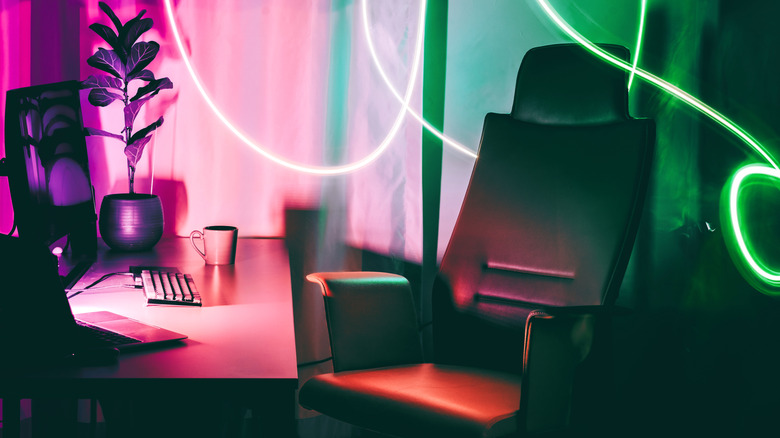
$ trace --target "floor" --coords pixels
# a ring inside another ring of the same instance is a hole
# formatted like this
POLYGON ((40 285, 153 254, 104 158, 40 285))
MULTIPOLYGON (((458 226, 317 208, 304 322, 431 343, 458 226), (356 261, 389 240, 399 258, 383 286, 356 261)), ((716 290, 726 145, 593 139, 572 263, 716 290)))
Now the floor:
POLYGON ((361 429, 356 428, 348 424, 343 423, 329 417, 323 416, 318 416, 310 418, 297 420, 298 438, 392 438, 388 436, 361 429))
MULTIPOLYGON (((316 415, 296 420, 297 432, 297 438, 392 438, 388 436, 357 428, 350 425, 322 415, 316 415)), ((98 421, 91 423, 89 416, 89 400, 80 401, 77 429, 77 438, 106 438, 105 424, 102 417, 98 411, 98 421)), ((23 401, 23 419, 21 423, 21 438, 32 438, 32 424, 29 405, 25 406, 25 401, 23 401)), ((248 431, 248 427, 244 427, 236 438, 253 438, 248 431)), ((4 438, 2 427, 0 422, 0 438, 4 438)), ((247 424, 251 414, 247 413, 247 424)))

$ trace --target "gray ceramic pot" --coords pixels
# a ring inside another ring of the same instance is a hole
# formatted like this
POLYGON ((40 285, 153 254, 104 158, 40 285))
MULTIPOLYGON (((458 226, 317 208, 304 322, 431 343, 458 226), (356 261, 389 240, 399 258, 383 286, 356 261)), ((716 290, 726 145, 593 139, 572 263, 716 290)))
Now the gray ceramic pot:
POLYGON ((159 197, 155 195, 126 193, 106 195, 103 199, 100 210, 99 221, 99 228, 103 239, 108 246, 115 250, 130 251, 141 251, 151 249, 160 239, 163 233, 163 216, 162 205, 159 197))

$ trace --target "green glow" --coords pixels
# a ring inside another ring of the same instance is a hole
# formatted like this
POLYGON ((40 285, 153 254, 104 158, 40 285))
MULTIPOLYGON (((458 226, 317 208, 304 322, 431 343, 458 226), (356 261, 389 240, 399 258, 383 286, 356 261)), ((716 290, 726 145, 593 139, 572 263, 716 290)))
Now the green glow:
POLYGON ((754 152, 764 159, 769 165, 752 165, 744 167, 733 177, 728 197, 721 201, 721 211, 728 216, 722 222, 728 224, 727 237, 725 241, 734 262, 746 280, 763 293, 780 296, 780 289, 775 292, 774 288, 780 287, 780 272, 769 269, 756 260, 744 237, 743 230, 739 222, 737 205, 739 196, 739 187, 747 176, 758 174, 780 179, 780 168, 769 152, 749 134, 729 119, 698 99, 674 85, 658 77, 625 62, 604 51, 577 32, 551 7, 547 0, 537 0, 537 2, 551 20, 566 34, 601 59, 614 66, 631 72, 662 90, 674 96, 718 123, 740 139, 754 152))
POLYGON ((633 66, 603 50, 585 38, 570 26, 566 21, 562 19, 546 0, 536 0, 548 16, 560 29, 595 55, 616 67, 629 71, 635 70, 635 74, 650 83, 676 97, 695 109, 703 113, 735 135, 769 163, 772 167, 780 169, 770 154, 749 134, 729 119, 698 99, 674 85, 644 70, 633 66))

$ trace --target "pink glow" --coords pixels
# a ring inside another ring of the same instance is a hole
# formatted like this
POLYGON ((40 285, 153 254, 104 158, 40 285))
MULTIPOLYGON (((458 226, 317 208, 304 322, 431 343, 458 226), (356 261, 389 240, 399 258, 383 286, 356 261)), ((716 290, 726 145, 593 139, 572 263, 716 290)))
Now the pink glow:
MULTIPOLYGON (((320 156, 324 124, 323 117, 328 75, 327 55, 328 29, 328 11, 310 2, 275 1, 244 8, 196 8, 179 5, 175 12, 181 28, 199 30, 185 35, 190 58, 217 105, 248 135, 266 144, 277 145, 285 156, 300 162, 312 161, 320 156)), ((279 167, 248 149, 214 117, 188 75, 182 59, 177 56, 174 40, 169 39, 160 69, 168 76, 182 79, 177 82, 178 101, 166 112, 167 128, 159 132, 154 144, 155 179, 182 182, 186 193, 187 211, 177 218, 176 228, 179 233, 217 222, 235 224, 244 232, 255 235, 279 235, 283 234, 282 209, 286 204, 312 205, 317 202, 319 181, 279 167)))
POLYGON ((413 66, 411 70, 405 97, 399 95, 387 78, 376 56, 367 22, 368 8, 364 0, 361 4, 362 22, 368 46, 379 72, 391 91, 401 103, 401 107, 392 127, 380 144, 368 155, 351 163, 328 166, 303 164, 294 162, 279 154, 272 152, 265 146, 255 142, 233 124, 214 103, 209 94, 202 84, 182 42, 182 38, 169 0, 165 0, 167 18, 173 32, 179 51, 194 84, 216 117, 245 144, 272 161, 282 166, 305 173, 320 175, 339 175, 354 172, 370 164, 383 153, 396 134, 405 113, 410 113, 427 126, 426 122, 420 118, 408 105, 415 83, 420 62, 424 24, 424 17, 425 1, 421 1, 421 11, 418 18, 419 24, 412 61, 413 66))
MULTIPOLYGON (((162 50, 150 68, 160 77, 170 77, 175 89, 159 95, 139 114, 137 124, 144 125, 164 115, 166 123, 155 133, 136 171, 136 192, 159 194, 163 201, 166 235, 186 235, 192 230, 216 223, 228 223, 239 227, 242 236, 278 236, 284 234, 284 210, 328 208, 328 224, 342 224, 327 230, 327 240, 417 259, 421 247, 420 124, 405 118, 382 156, 356 174, 324 178, 282 168, 244 145, 209 110, 191 81, 165 16, 165 4, 118 1, 111 5, 123 21, 145 8, 156 24, 143 38, 160 42, 162 50)), ((191 2, 172 2, 176 21, 182 31, 186 53, 215 104, 248 136, 289 161, 314 166, 353 162, 372 153, 391 130, 402 107, 385 85, 368 51, 358 2, 337 10, 319 0, 271 0, 260 4, 223 2, 219 8, 191 2), (337 47, 332 46, 336 23, 344 23, 349 37, 337 47), (346 89, 336 90, 331 82, 333 71, 348 75, 346 89), (337 119, 332 116, 333 93, 339 93, 345 116, 337 119), (333 51, 343 51, 347 65, 331 66, 333 51), (335 128, 344 132, 337 140, 328 133, 335 128)), ((421 76, 411 77, 419 1, 409 0, 391 7, 370 2, 371 38, 394 89, 403 91, 413 78, 416 84, 409 105, 419 111, 421 99, 419 85, 421 76)), ((105 194, 127 191, 127 173, 121 143, 98 137, 87 137, 90 167, 98 208, 105 194)), ((104 20, 96 2, 88 2, 79 9, 78 57, 72 57, 79 70, 79 80, 96 72, 84 62, 102 42, 86 25, 104 20)), ((84 93, 81 107, 85 125, 116 132, 119 107, 96 108, 88 104, 84 93)), ((7 231, 12 223, 8 190, 0 192, 1 222, 7 231)), ((26 48, 3 49, 4 60, 25 52, 29 80, 29 40, 26 48)), ((4 89, 28 84, 4 78, 4 89)), ((13 2, 28 8, 25 24, 29 22, 29 3, 13 2)), ((4 8, 4 18, 14 11, 4 8)))
MULTIPOLYGON (((0 19, 0 27, 2 34, 0 41, 0 63, 3 67, 0 71, 0 108, 4 118, 5 98, 5 90, 26 86, 30 85, 30 2, 18 0, 1 0, 0 19)), ((7 178, 0 177, 0 233, 8 233, 13 225, 13 214, 7 178)), ((5 157, 4 142, 0 140, 0 157, 5 157)), ((4 122, 0 122, 0 139, 4 138, 4 122)))

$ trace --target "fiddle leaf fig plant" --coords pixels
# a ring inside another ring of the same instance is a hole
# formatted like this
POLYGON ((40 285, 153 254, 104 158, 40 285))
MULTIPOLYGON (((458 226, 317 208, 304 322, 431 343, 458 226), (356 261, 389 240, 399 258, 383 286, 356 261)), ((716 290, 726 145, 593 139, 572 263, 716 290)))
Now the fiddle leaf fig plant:
POLYGON ((87 64, 108 74, 91 75, 82 82, 82 87, 90 89, 88 100, 94 106, 105 107, 119 100, 124 106, 124 120, 122 132, 116 133, 94 128, 85 128, 87 135, 100 135, 116 139, 124 143, 124 153, 127 159, 129 187, 129 193, 134 193, 134 179, 136 167, 153 132, 163 124, 164 120, 162 116, 147 126, 135 131, 134 123, 143 105, 163 90, 173 88, 173 83, 167 78, 155 78, 153 72, 145 68, 156 58, 160 48, 159 43, 152 41, 137 41, 141 35, 152 28, 154 21, 150 18, 142 18, 147 10, 142 10, 138 15, 123 24, 111 8, 105 2, 99 2, 99 7, 108 17, 116 30, 101 23, 94 23, 88 27, 104 40, 110 48, 98 48, 97 52, 87 59, 87 64), (138 87, 132 96, 129 85, 134 81, 143 81, 147 83, 138 87))

